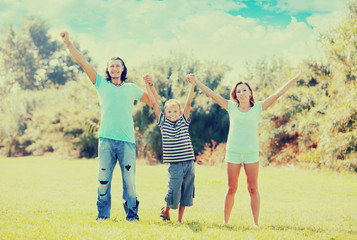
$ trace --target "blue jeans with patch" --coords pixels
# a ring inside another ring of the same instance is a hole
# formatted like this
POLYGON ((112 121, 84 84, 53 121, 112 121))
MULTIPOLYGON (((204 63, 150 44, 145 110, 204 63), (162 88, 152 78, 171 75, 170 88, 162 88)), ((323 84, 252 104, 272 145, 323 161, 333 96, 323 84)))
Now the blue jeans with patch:
POLYGON ((136 148, 134 143, 104 138, 99 138, 98 154, 99 156, 99 167, 98 182, 99 180, 97 205, 98 211, 98 218, 103 219, 110 218, 111 204, 111 182, 113 173, 117 160, 121 169, 123 188, 123 204, 126 215, 126 220, 130 221, 139 220, 138 214, 138 209, 139 203, 137 199, 135 184, 136 160, 136 148))

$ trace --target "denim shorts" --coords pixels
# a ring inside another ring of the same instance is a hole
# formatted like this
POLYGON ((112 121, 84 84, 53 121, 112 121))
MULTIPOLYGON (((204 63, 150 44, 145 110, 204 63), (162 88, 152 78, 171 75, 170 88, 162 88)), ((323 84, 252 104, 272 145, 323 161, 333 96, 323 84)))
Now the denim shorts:
POLYGON ((179 205, 182 206, 193 206, 194 190, 194 184, 195 174, 194 165, 194 161, 183 161, 185 162, 170 163, 168 170, 168 174, 169 178, 168 183, 168 192, 165 198, 167 205, 172 209, 177 209, 179 205))
POLYGON ((225 160, 230 163, 239 164, 247 164, 252 163, 259 162, 259 152, 247 153, 239 153, 228 151, 226 151, 225 160))

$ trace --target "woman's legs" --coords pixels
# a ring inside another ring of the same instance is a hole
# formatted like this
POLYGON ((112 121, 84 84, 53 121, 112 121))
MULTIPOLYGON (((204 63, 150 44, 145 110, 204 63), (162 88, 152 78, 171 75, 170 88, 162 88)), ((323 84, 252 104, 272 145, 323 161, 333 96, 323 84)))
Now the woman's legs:
POLYGON ((258 178, 259 166, 259 162, 255 162, 255 163, 244 164, 244 167, 247 177, 248 190, 250 195, 251 201, 251 208, 255 225, 258 226, 259 213, 260 209, 260 196, 258 190, 258 178))
POLYGON ((224 216, 224 224, 227 224, 229 220, 232 209, 234 204, 235 194, 237 190, 238 184, 238 178, 240 173, 241 165, 242 164, 236 164, 227 162, 227 167, 228 183, 228 187, 225 199, 224 216))

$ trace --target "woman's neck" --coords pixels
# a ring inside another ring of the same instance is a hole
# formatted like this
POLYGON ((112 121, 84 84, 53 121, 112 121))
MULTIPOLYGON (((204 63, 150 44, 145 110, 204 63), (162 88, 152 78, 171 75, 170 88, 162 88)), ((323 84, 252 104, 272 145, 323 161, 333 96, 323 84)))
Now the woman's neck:
POLYGON ((250 102, 248 101, 246 102, 240 102, 239 105, 240 108, 246 109, 251 107, 250 104, 250 102))
POLYGON ((251 108, 250 102, 241 102, 238 107, 238 110, 241 112, 248 112, 251 108))

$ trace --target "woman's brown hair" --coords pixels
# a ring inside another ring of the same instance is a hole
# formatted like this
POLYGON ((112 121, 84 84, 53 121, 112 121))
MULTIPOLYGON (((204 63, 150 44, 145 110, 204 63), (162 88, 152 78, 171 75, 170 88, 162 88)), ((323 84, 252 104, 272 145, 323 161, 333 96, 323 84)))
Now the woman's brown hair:
POLYGON ((254 106, 255 100, 254 102, 253 92, 250 86, 247 82, 243 82, 242 81, 238 82, 232 90, 230 96, 231 96, 231 100, 232 100, 238 103, 238 105, 240 104, 238 99, 236 95, 236 90, 239 85, 244 84, 249 88, 250 92, 251 95, 249 99, 250 105, 252 107, 254 106))

